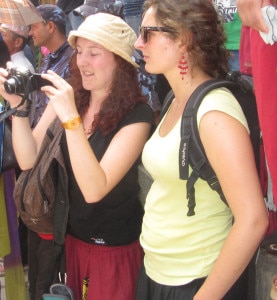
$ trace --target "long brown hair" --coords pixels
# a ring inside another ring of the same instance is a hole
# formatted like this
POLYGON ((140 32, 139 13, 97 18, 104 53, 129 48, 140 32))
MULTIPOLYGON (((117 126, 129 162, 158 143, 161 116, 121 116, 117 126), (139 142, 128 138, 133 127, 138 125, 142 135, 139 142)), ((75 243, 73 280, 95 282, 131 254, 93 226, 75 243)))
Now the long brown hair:
MULTIPOLYGON (((98 129, 105 135, 115 129, 126 114, 135 107, 136 104, 140 102, 147 103, 147 97, 142 95, 141 89, 138 82, 138 76, 136 68, 128 62, 119 56, 114 54, 117 64, 113 76, 113 80, 109 94, 102 104, 100 110, 97 115, 95 115, 92 125, 92 129, 93 131, 98 129)), ((74 89, 76 105, 79 113, 81 116, 88 110, 90 98, 90 91, 83 89, 81 75, 76 62, 76 52, 72 59, 70 65, 71 78, 70 83, 74 89)))

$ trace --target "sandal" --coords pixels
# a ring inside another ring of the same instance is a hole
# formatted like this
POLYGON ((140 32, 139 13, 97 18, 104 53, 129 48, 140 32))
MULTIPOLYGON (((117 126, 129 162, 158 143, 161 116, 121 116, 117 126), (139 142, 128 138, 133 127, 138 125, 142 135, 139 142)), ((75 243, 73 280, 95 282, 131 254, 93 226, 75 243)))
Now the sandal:
POLYGON ((277 300, 277 275, 275 275, 272 281, 272 287, 270 293, 270 299, 273 300, 277 300))

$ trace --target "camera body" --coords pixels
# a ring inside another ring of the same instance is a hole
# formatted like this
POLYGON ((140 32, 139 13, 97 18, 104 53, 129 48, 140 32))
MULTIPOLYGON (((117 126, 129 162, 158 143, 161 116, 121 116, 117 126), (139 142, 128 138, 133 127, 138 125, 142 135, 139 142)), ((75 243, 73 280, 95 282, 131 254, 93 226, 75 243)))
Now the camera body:
POLYGON ((4 86, 5 90, 8 94, 16 94, 18 95, 27 94, 40 89, 43 86, 48 85, 52 85, 52 83, 51 82, 47 80, 42 78, 40 74, 30 72, 30 70, 23 68, 12 68, 8 70, 9 74, 9 75, 8 79, 4 82, 4 86))

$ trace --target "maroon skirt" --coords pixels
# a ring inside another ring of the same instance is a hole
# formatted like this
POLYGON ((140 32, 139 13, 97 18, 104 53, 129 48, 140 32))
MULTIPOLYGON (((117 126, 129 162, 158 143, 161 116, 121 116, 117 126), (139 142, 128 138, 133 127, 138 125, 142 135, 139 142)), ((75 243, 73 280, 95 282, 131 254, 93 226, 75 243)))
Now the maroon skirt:
POLYGON ((131 244, 122 246, 105 246, 86 243, 68 234, 66 240, 66 258, 67 284, 74 292, 76 300, 131 300, 135 299, 135 293, 139 271, 142 264, 143 256, 143 251, 138 240, 131 244))

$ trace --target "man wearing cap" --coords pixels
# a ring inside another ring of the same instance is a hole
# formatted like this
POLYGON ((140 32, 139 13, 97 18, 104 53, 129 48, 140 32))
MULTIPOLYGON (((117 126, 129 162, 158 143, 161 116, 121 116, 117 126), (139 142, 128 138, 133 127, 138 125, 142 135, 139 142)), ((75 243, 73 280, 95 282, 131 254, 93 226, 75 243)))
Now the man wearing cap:
MULTIPOLYGON (((52 70, 65 79, 69 78, 69 62, 74 51, 68 44, 66 34, 66 15, 62 10, 55 5, 45 4, 46 5, 41 5, 36 8, 41 15, 44 21, 32 24, 31 25, 29 33, 33 40, 34 46, 39 47, 45 46, 50 52, 43 60, 38 73, 46 73, 47 70, 52 70)), ((45 94, 39 91, 38 91, 36 100, 35 98, 36 106, 32 124, 32 128, 36 125, 40 118, 49 100, 45 94)))
POLYGON ((7 46, 9 51, 11 60, 16 67, 23 67, 31 71, 31 72, 35 72, 34 67, 30 61, 26 56, 24 52, 24 49, 27 44, 28 38, 28 34, 29 28, 25 26, 21 25, 16 25, 4 24, 2 23, 0 28, 3 40, 7 46))

